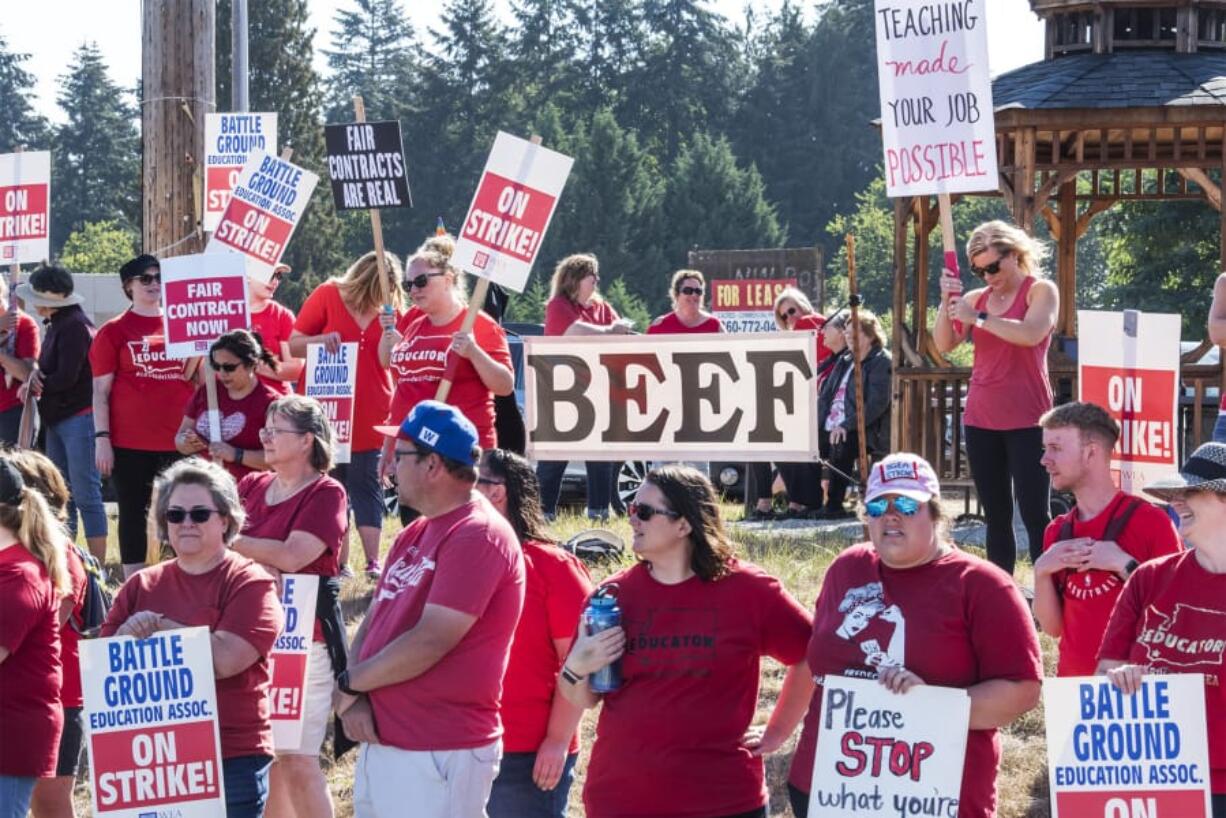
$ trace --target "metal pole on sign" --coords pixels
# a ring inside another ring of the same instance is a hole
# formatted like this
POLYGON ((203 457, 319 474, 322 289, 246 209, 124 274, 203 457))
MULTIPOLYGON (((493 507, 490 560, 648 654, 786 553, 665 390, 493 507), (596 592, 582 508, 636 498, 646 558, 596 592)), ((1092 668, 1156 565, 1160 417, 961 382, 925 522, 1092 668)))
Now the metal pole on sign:
POLYGON ((249 112, 248 57, 248 0, 231 0, 231 51, 232 72, 231 93, 232 99, 231 110, 237 112, 249 112))

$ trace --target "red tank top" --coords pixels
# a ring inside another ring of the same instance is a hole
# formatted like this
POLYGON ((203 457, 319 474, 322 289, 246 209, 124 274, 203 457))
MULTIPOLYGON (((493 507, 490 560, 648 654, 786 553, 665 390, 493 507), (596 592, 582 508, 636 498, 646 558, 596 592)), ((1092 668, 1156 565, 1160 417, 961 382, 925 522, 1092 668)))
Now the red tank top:
MULTIPOLYGON (((989 331, 972 328, 971 332, 974 345, 974 361, 964 417, 967 426, 993 430, 1010 430, 1037 426, 1040 416, 1053 406, 1052 392, 1047 371, 1047 355, 1051 339, 1050 332, 1038 345, 1027 347, 1007 342, 989 331)), ((1027 295, 1036 278, 1029 275, 1023 281, 1010 307, 998 317, 1019 320, 1023 319, 1028 308, 1027 295)), ((974 305, 977 311, 985 311, 989 292, 985 291, 974 305)))

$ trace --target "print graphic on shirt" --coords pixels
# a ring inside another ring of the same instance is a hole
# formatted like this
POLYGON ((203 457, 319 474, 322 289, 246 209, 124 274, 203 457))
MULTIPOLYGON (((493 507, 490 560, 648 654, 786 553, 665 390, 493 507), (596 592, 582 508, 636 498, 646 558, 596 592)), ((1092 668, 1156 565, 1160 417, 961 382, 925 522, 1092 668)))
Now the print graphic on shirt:
POLYGON ((882 582, 873 582, 847 590, 838 608, 844 619, 835 632, 839 637, 857 644, 864 656, 863 667, 845 669, 843 675, 875 678, 880 667, 905 666, 905 619, 900 608, 886 601, 882 582))
POLYGON ((418 586, 427 573, 435 570, 437 562, 427 557, 418 558, 419 549, 411 546, 404 555, 386 569, 380 585, 378 600, 394 599, 409 588, 418 586))
POLYGON ((1214 671, 1222 666, 1226 645, 1226 611, 1201 608, 1176 602, 1174 615, 1167 615, 1152 605, 1145 610, 1143 624, 1136 643, 1145 646, 1149 663, 1167 667, 1184 669, 1188 672, 1200 672, 1206 674, 1206 683, 1212 686, 1221 683, 1214 671))
POLYGON ((182 362, 166 358, 164 342, 162 336, 149 336, 141 341, 128 341, 127 345, 133 364, 138 371, 136 376, 158 380, 179 380, 182 374, 182 362))
POLYGON ((718 611, 713 607, 696 608, 668 608, 650 609, 641 619, 626 617, 627 640, 626 655, 635 665, 638 675, 649 675, 655 677, 709 677, 715 664, 718 626, 718 611))
POLYGON ((446 364, 447 351, 451 342, 450 336, 414 336, 398 343, 391 353, 390 365, 397 378, 397 382, 415 382, 425 380, 437 380, 442 377, 446 364))
MULTIPOLYGON (((222 441, 228 441, 233 439, 244 429, 246 422, 245 412, 239 411, 222 417, 221 423, 222 441)), ((196 418, 195 430, 202 439, 207 440, 209 431, 208 415, 207 411, 202 413, 196 418)))
POLYGON ((1086 600, 1096 598, 1114 592, 1122 586, 1122 582, 1116 572, 1097 570, 1088 570, 1083 572, 1067 572, 1063 586, 1063 591, 1068 597, 1080 600, 1086 600))

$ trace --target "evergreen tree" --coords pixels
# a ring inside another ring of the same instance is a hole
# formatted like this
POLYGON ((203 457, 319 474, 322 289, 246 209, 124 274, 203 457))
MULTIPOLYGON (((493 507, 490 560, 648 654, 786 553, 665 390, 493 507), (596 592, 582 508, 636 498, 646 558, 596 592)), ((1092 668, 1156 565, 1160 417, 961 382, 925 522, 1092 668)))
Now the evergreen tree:
POLYGON ((577 35, 575 62, 578 75, 575 91, 577 103, 575 110, 576 115, 588 115, 604 107, 619 108, 627 103, 630 88, 641 73, 643 54, 646 37, 640 3, 635 0, 568 0, 571 20, 577 35))
POLYGON ((347 122, 353 120, 352 96, 359 94, 363 97, 368 120, 398 119, 409 112, 411 104, 408 94, 416 80, 415 54, 418 47, 416 36, 398 0, 353 0, 356 9, 337 10, 332 37, 332 49, 326 52, 331 73, 328 79, 326 107, 328 122, 347 122))
POLYGON ((512 5, 512 15, 516 22, 509 49, 514 62, 516 76, 528 110, 536 110, 542 105, 570 100, 574 97, 576 76, 573 70, 572 56, 578 46, 575 27, 569 18, 566 0, 516 0, 512 5))
POLYGON ((0 111, 5 112, 0 118, 0 153, 13 152, 19 145, 31 150, 45 150, 49 148, 49 131, 46 119, 36 113, 33 106, 34 77, 21 66, 30 58, 29 54, 9 51, 7 40, 0 34, 0 111))

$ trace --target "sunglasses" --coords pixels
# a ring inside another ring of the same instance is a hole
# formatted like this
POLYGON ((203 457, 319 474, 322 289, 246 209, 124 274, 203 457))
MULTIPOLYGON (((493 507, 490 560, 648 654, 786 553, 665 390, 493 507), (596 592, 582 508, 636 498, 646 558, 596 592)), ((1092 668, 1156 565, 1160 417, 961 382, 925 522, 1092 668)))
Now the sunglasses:
POLYGON ((678 512, 667 509, 659 508, 643 503, 637 502, 632 502, 627 506, 627 510, 630 515, 636 517, 641 521, 646 522, 650 521, 656 514, 660 514, 672 519, 676 519, 681 516, 678 512))
POLYGON ((407 289, 417 288, 420 289, 427 286, 429 278, 446 275, 446 271, 437 271, 435 272, 421 274, 411 279, 407 278, 402 281, 403 286, 407 289))
POLYGON ((216 371, 223 372, 229 374, 234 372, 244 365, 239 363, 220 364, 214 361, 210 360, 211 367, 216 371))
POLYGON ((704 288, 700 287, 687 286, 680 288, 679 293, 688 296, 701 296, 704 292, 704 288))
POLYGON ((273 273, 270 279, 269 284, 278 283, 284 278, 285 272, 278 271, 273 273))
POLYGON ((793 306, 779 313, 777 317, 781 320, 786 320, 795 316, 798 312, 798 307, 793 306))
POLYGON ((141 274, 136 277, 137 281, 142 285, 146 286, 154 284, 160 284, 161 280, 160 272, 157 274, 141 274))
POLYGON ((977 277, 984 278, 988 275, 994 275, 999 272, 1002 261, 1007 258, 1010 254, 1009 252, 1003 252, 997 260, 983 267, 978 267, 971 263, 971 270, 977 277))
POLYGON ((921 505, 920 501, 904 496, 896 496, 892 498, 885 497, 872 500, 865 503, 866 514, 871 518, 878 518, 886 514, 892 501, 896 512, 901 515, 907 517, 915 516, 921 505))
POLYGON ((194 524, 202 524, 208 521, 213 514, 221 514, 219 510, 211 508, 201 507, 194 507, 189 510, 179 507, 172 507, 167 510, 166 515, 167 522, 176 525, 182 524, 188 517, 194 524))

